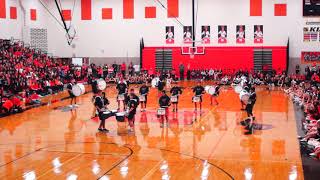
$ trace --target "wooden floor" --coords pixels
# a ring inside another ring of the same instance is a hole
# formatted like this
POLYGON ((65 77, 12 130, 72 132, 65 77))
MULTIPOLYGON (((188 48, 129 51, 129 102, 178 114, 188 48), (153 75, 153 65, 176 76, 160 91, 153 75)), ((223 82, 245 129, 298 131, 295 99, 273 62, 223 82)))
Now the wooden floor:
MULTIPOLYGON (((97 133, 98 122, 90 119, 93 108, 91 101, 92 93, 81 96, 78 101, 79 107, 72 112, 63 107, 68 105, 69 100, 60 101, 47 106, 32 109, 23 113, 0 119, 0 179, 97 179, 220 179, 284 179, 303 179, 303 173, 296 130, 296 126, 293 106, 287 96, 280 91, 267 92, 261 88, 257 89, 258 98, 254 111, 258 123, 263 125, 265 130, 256 130, 253 135, 244 135, 244 128, 238 124, 245 116, 244 112, 240 111, 240 104, 238 96, 231 88, 224 87, 218 100, 220 103, 218 107, 210 106, 210 97, 205 94, 203 114, 194 113, 191 101, 192 93, 190 88, 185 89, 180 102, 179 113, 170 113, 170 127, 162 129, 155 114, 157 106, 157 92, 154 88, 149 95, 147 113, 138 112, 136 118, 136 134, 127 134, 126 124, 116 122, 115 118, 108 119, 106 126, 110 130, 110 134, 97 133)), ((106 91, 108 96, 112 103, 111 107, 116 108, 114 87, 109 87, 106 91)), ((62 94, 47 99, 54 100, 66 95, 62 94)), ((189 82, 182 85, 189 88, 194 84, 189 82)))

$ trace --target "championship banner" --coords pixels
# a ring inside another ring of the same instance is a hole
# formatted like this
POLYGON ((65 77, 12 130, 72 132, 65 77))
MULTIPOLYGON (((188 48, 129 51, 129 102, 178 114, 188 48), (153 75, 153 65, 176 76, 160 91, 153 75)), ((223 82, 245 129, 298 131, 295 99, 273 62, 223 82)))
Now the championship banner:
POLYGON ((318 52, 301 52, 301 62, 304 63, 320 63, 320 51, 318 52))
POLYGON ((236 43, 239 44, 244 44, 245 42, 245 26, 243 25, 237 25, 236 28, 236 43))
POLYGON ((254 43, 263 43, 263 25, 254 25, 254 43))
POLYGON ((316 42, 320 41, 320 26, 307 26, 309 27, 304 27, 303 30, 303 41, 306 42, 316 42))
POLYGON ((166 26, 166 44, 174 44, 174 26, 166 26))
POLYGON ((202 26, 201 31, 201 36, 203 45, 204 44, 210 44, 210 36, 211 38, 210 30, 210 26, 202 26))
POLYGON ((227 43, 227 26, 223 25, 219 25, 218 28, 218 43, 227 43))
POLYGON ((184 43, 185 43, 189 44, 187 43, 192 43, 192 29, 191 31, 192 27, 193 26, 184 26, 183 29, 183 39, 184 43))

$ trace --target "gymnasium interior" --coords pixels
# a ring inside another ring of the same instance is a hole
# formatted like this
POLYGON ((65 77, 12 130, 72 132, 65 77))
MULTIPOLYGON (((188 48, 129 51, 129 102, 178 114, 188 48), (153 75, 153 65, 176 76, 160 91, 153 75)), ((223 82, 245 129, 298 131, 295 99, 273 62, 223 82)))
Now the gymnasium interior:
POLYGON ((116 179, 190 179, 299 180, 320 180, 320 0, 0 0, 0 179, 22 179, 26 180, 43 179, 99 179, 103 180, 116 179))

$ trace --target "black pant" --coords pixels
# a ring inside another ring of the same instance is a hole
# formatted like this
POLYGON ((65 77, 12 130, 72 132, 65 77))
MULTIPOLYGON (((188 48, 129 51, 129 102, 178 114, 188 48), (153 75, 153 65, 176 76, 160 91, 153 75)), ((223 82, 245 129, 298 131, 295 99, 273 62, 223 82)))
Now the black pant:
POLYGON ((180 80, 184 80, 184 72, 180 72, 180 80))

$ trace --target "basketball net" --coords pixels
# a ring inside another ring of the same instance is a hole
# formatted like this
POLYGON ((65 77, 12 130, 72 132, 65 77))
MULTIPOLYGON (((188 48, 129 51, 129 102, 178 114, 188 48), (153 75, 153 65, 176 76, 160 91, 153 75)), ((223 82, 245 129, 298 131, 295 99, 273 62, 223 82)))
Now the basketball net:
POLYGON ((190 57, 190 59, 194 59, 194 54, 195 53, 191 52, 190 57))

